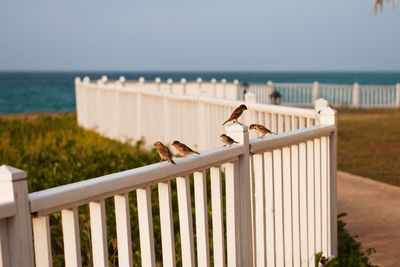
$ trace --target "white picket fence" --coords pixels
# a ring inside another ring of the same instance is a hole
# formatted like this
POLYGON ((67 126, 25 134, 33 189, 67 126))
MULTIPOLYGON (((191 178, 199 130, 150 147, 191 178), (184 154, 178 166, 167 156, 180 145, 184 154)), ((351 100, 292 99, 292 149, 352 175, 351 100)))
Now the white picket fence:
MULTIPOLYGON (((165 88, 160 85, 160 90, 154 87, 154 83, 133 83, 119 82, 99 81, 91 82, 87 77, 81 82, 79 78, 75 81, 78 124, 86 129, 93 129, 108 137, 123 141, 138 141, 143 137, 148 148, 158 140, 168 143, 178 140, 201 151, 214 148, 220 145, 219 135, 225 130, 222 124, 229 116, 231 112, 243 102, 234 99, 237 95, 238 90, 230 86, 225 87, 227 92, 218 97, 211 91, 205 91, 201 86, 185 94, 180 90, 173 89, 175 85, 165 88), (233 99, 225 99, 222 95, 231 95, 233 99)), ((315 125, 318 123, 318 116, 315 110, 274 105, 257 104, 254 94, 248 93, 244 102, 249 109, 243 113, 241 121, 245 124, 257 123, 265 125, 273 132, 281 133, 315 125)))
POLYGON ((114 205, 119 266, 132 266, 138 264, 133 262, 130 217, 130 205, 138 205, 141 266, 156 266, 153 225, 152 202, 150 186, 157 185, 161 235, 163 266, 175 266, 176 262, 171 185, 172 179, 176 183, 182 262, 183 266, 210 266, 211 258, 216 266, 315 266, 315 254, 321 250, 326 257, 337 256, 336 223, 336 169, 337 139, 336 112, 322 99, 317 102, 314 110, 257 104, 253 93, 246 94, 248 109, 240 120, 245 124, 234 124, 222 128, 221 124, 241 101, 220 98, 201 89, 191 94, 159 89, 147 89, 145 85, 139 88, 122 79, 118 82, 110 82, 105 78, 92 84, 86 77, 82 82, 76 79, 77 115, 79 124, 115 139, 136 140, 144 135, 146 142, 160 140, 171 143, 175 138, 201 150, 201 154, 176 160, 176 165, 164 162, 28 194, 26 172, 3 165, 0 170, 0 266, 53 266, 50 221, 51 214, 61 213, 65 266, 82 266, 78 213, 78 207, 89 206, 93 266, 109 266, 106 213, 106 199, 113 198, 114 205), (263 138, 253 138, 245 123, 261 123, 280 133, 263 138), (241 144, 221 149, 218 137, 223 131, 241 144), (190 181, 193 174, 194 208, 191 204, 190 181), (129 195, 136 192, 137 203, 129 203, 129 195), (211 189, 211 204, 207 200, 207 187, 211 189), (212 225, 208 225, 209 206, 211 210, 212 225), (195 229, 192 219, 193 207, 195 216, 195 229), (212 227, 212 238, 208 233, 212 227))
POLYGON ((81 256, 78 213, 78 206, 89 206, 93 266, 109 266, 107 239, 107 226, 105 212, 105 199, 114 198, 114 204, 119 266, 133 266, 129 205, 138 205, 141 266, 156 266, 154 244, 152 204, 150 185, 158 185, 158 195, 161 232, 163 266, 175 266, 176 260, 170 180, 176 180, 182 259, 182 266, 206 266, 210 266, 211 254, 215 266, 315 266, 314 259, 316 253, 322 251, 327 258, 337 255, 336 222, 336 115, 334 110, 325 107, 321 110, 320 124, 260 139, 249 140, 248 128, 244 125, 233 125, 226 128, 226 133, 241 143, 230 148, 216 148, 181 159, 176 159, 177 164, 159 163, 28 194, 27 189, 27 177, 26 172, 3 165, 0 169, 0 266, 53 266, 49 216, 61 211, 65 266, 81 266, 81 256), (190 183, 190 174, 193 174, 195 226, 193 229, 190 183), (129 203, 129 193, 136 191, 137 203, 129 203), (211 203, 207 203, 207 184, 211 187, 211 203), (208 213, 211 206, 212 225, 208 226, 208 213), (212 227, 212 252, 210 244, 209 227, 212 227))
POLYGON ((321 84, 317 82, 300 84, 294 83, 275 83, 269 82, 265 84, 250 84, 248 90, 256 95, 257 103, 271 104, 272 101, 270 96, 274 90, 278 91, 282 96, 281 103, 285 105, 298 106, 308 106, 313 105, 318 98, 323 98, 333 105, 354 108, 400 108, 400 84, 392 85, 360 85, 356 83, 352 85, 334 84, 321 84))

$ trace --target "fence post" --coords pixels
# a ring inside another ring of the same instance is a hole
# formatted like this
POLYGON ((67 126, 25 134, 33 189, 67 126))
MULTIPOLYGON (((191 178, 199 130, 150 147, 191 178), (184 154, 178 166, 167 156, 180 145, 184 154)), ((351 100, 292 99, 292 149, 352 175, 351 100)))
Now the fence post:
POLYGON ((227 99, 227 94, 226 89, 227 91, 226 86, 227 81, 224 77, 223 79, 221 79, 222 88, 223 92, 223 98, 226 99, 227 99))
MULTIPOLYGON (((337 194, 336 178, 337 164, 337 127, 331 134, 329 138, 329 147, 330 155, 329 153, 330 160, 329 165, 330 163, 330 193, 330 210, 331 240, 331 247, 330 256, 337 256, 337 212, 336 208, 337 194)), ((320 115, 320 125, 337 125, 337 113, 333 108, 326 107, 321 110, 320 115)))
POLYGON ((1 198, 0 202, 6 202, 13 201, 16 205, 16 212, 15 216, 6 219, 7 231, 8 233, 7 240, 1 244, 6 246, 1 248, 7 251, 10 258, 6 260, 5 266, 17 267, 27 267, 34 266, 33 261, 33 246, 32 229, 31 216, 29 204, 28 193, 27 176, 26 172, 3 164, 0 168, 0 194, 1 198))
POLYGON ((314 110, 316 114, 316 116, 319 120, 319 124, 321 124, 320 116, 321 111, 328 106, 328 101, 322 98, 320 98, 314 102, 314 110))
POLYGON ((126 79, 125 76, 120 76, 118 82, 119 80, 119 84, 121 85, 121 87, 125 86, 126 79))
POLYGON ((213 86, 213 97, 217 97, 216 83, 216 79, 214 77, 213 79, 212 77, 211 82, 213 86))
POLYGON ((400 107, 400 83, 397 83, 396 86, 396 107, 400 107))
POLYGON ((312 91, 312 103, 315 103, 316 99, 317 100, 319 92, 319 84, 316 80, 313 84, 312 91))
POLYGON ((202 78, 200 77, 198 77, 196 81, 198 85, 198 95, 200 95, 200 93, 202 85, 202 78))
POLYGON ((105 75, 104 74, 101 78, 101 80, 102 84, 103 84, 107 83, 108 79, 109 78, 105 75))
POLYGON ((233 82, 233 83, 236 87, 236 94, 237 94, 236 98, 233 99, 237 100, 241 100, 241 97, 243 94, 240 89, 241 89, 240 85, 239 84, 239 80, 235 79, 233 82))
POLYGON ((141 85, 143 85, 145 81, 145 78, 144 77, 140 77, 138 80, 138 84, 141 85))
POLYGON ((353 107, 358 108, 359 106, 359 92, 360 88, 358 83, 354 83, 353 88, 353 92, 352 96, 353 98, 353 102, 352 100, 353 107))
POLYGON ((250 166, 249 162, 250 156, 250 150, 248 126, 243 124, 233 124, 225 128, 226 134, 244 146, 245 152, 239 156, 239 159, 237 163, 239 166, 239 176, 236 180, 239 186, 238 190, 239 194, 235 199, 235 206, 238 210, 236 214, 238 214, 238 224, 236 236, 237 260, 238 266, 253 266, 253 245, 252 228, 251 197, 251 188, 252 184, 250 174, 250 166))
POLYGON ((167 79, 168 86, 168 90, 170 94, 173 94, 173 81, 170 77, 169 79, 167 79))
POLYGON ((161 89, 161 78, 160 77, 156 77, 155 80, 156 85, 157 83, 157 90, 160 91, 161 89))
POLYGON ((186 95, 187 94, 186 89, 186 82, 187 82, 185 78, 182 78, 180 82, 181 82, 183 89, 183 94, 186 95))
POLYGON ((90 78, 87 76, 85 76, 82 81, 82 83, 86 85, 90 83, 90 78))

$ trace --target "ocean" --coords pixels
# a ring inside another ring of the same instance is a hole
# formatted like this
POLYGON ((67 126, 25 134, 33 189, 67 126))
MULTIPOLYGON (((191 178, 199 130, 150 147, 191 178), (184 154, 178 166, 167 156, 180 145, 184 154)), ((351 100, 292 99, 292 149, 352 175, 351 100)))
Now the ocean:
POLYGON ((74 79, 78 76, 82 78, 88 75, 92 80, 98 79, 103 75, 107 75, 110 80, 117 79, 122 75, 128 80, 136 80, 142 76, 147 80, 154 80, 157 76, 164 80, 171 78, 175 81, 185 78, 189 81, 194 80, 201 76, 203 80, 209 80, 215 78, 218 80, 225 78, 230 82, 237 78, 240 82, 257 83, 265 83, 270 80, 274 82, 301 83, 311 83, 315 81, 322 83, 345 84, 352 84, 356 82, 360 84, 385 84, 390 85, 400 83, 400 72, 0 72, 0 114, 24 113, 29 112, 62 111, 75 111, 75 100, 74 79))

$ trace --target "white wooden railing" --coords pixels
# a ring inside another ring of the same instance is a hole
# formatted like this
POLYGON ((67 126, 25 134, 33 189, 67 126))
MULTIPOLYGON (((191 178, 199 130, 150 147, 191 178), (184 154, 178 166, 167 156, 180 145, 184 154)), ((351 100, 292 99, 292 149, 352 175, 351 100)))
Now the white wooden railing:
MULTIPOLYGON (((224 130, 222 124, 236 107, 243 103, 242 101, 222 98, 224 94, 216 98, 214 92, 203 89, 206 83, 202 83, 190 92, 184 92, 179 89, 172 89, 180 85, 169 83, 168 88, 162 86, 158 89, 151 83, 128 83, 122 78, 117 82, 109 81, 105 78, 91 83, 87 76, 82 82, 78 77, 75 82, 78 124, 86 129, 93 129, 106 136, 123 141, 137 141, 144 137, 147 147, 159 140, 169 143, 174 140, 178 140, 192 147, 202 151, 219 146, 220 142, 218 137, 224 130)), ((247 93, 244 101, 248 108, 240 120, 245 124, 256 123, 266 125, 272 132, 281 133, 315 125, 319 122, 316 110, 272 105, 257 104, 254 94, 247 93)), ((231 92, 238 92, 237 88, 226 87, 227 95, 235 95, 231 92)))
POLYGON ((1 196, 0 205, 0 266, 34 266, 34 258, 37 266, 52 266, 52 246, 50 236, 49 215, 61 211, 65 266, 81 266, 81 256, 78 214, 78 207, 89 205, 93 266, 109 266, 109 257, 107 247, 107 226, 105 216, 105 199, 114 198, 114 204, 119 266, 133 266, 132 254, 129 193, 136 190, 140 236, 140 250, 142 266, 156 266, 155 258, 150 186, 157 185, 160 216, 163 266, 175 266, 175 245, 170 180, 176 180, 182 257, 182 266, 205 266, 209 266, 211 254, 215 266, 314 266, 314 254, 320 250, 328 257, 336 256, 336 111, 324 106, 319 114, 321 124, 260 139, 249 139, 248 128, 244 125, 233 125, 226 128, 226 133, 242 144, 227 148, 216 148, 182 159, 176 159, 177 164, 160 163, 108 175, 33 193, 27 194, 26 172, 3 165, 0 169, 1 196), (190 182, 190 174, 193 174, 195 222, 197 231, 193 230, 190 182), (208 206, 211 204, 212 226, 208 225, 208 206), (211 203, 207 203, 207 186, 211 187, 211 203), (209 227, 212 227, 212 252, 210 246, 209 227), (207 171, 211 175, 208 182, 207 171), (224 196, 226 205, 222 206, 224 196), (33 243, 31 225, 33 229, 33 243))
POLYGON ((257 103, 261 103, 268 104, 272 103, 270 96, 274 90, 278 91, 282 96, 281 102, 285 105, 298 106, 308 106, 313 105, 318 98, 324 98, 330 103, 335 106, 341 106, 353 108, 400 108, 400 84, 392 85, 360 85, 356 83, 352 85, 338 84, 321 84, 317 82, 300 84, 294 83, 272 83, 271 81, 265 84, 250 84, 248 90, 256 95, 257 103))

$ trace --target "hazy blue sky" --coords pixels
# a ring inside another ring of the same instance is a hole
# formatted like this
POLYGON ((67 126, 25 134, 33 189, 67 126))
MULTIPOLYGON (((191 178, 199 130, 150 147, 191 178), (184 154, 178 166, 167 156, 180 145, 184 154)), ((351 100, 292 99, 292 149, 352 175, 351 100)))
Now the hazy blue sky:
POLYGON ((307 1, 291 0, 282 1, 254 0, 186 0, 105 1, 81 0, 58 1, 50 0, 24 1, 0 0, 0 70, 110 70, 141 71, 146 70, 211 71, 215 70, 238 71, 254 70, 261 71, 341 71, 349 70, 374 71, 394 70, 400 72, 400 5, 394 12, 389 5, 376 18, 368 13, 373 4, 373 0, 311 0, 307 1))

